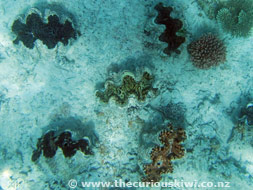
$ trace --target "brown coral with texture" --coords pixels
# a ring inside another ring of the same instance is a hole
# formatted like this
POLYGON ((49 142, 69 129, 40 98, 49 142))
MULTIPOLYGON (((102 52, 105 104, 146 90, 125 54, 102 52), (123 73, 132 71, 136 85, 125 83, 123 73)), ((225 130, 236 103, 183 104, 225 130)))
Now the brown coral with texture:
POLYGON ((201 69, 207 69, 213 66, 216 66, 226 61, 226 48, 223 42, 216 36, 212 34, 206 34, 198 39, 198 40, 191 42, 188 46, 188 51, 190 55, 193 65, 201 69))
POLYGON ((170 130, 165 130, 160 133, 159 138, 160 142, 164 145, 160 147, 158 146, 153 148, 151 153, 151 157, 152 163, 144 165, 144 170, 146 175, 142 180, 145 182, 157 182, 161 180, 161 174, 170 173, 174 172, 173 171, 173 167, 171 161, 172 160, 182 158, 184 155, 184 149, 180 143, 186 139, 186 135, 183 129, 173 130, 172 126, 171 125, 169 126, 170 130))

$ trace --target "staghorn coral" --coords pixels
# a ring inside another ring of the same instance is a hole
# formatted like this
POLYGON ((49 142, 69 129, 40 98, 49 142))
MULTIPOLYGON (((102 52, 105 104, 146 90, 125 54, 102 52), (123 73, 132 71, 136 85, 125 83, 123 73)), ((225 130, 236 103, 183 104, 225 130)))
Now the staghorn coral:
POLYGON ((30 13, 26 18, 26 23, 22 23, 19 19, 15 20, 12 26, 12 30, 17 36, 13 43, 18 44, 21 40, 25 46, 31 50, 34 46, 34 42, 38 39, 40 40, 50 49, 54 48, 57 44, 58 42, 62 42, 65 45, 67 45, 70 38, 72 38, 76 39, 76 36, 77 32, 73 29, 72 24, 69 20, 66 20, 64 24, 61 24, 60 21, 59 17, 56 15, 51 15, 46 19, 48 19, 48 23, 44 23, 42 19, 38 13, 30 13))
POLYGON ((206 34, 201 37, 197 40, 192 42, 188 45, 188 51, 191 57, 191 59, 194 65, 195 66, 202 69, 207 69, 213 66, 216 66, 226 61, 226 49, 222 41, 212 34, 206 34))
POLYGON ((221 3, 220 2, 219 8, 217 12, 216 18, 221 24, 224 30, 231 33, 234 36, 238 36, 247 37, 250 33, 250 31, 253 26, 253 2, 250 0, 229 0, 229 1, 221 3))
POLYGON ((184 150, 181 144, 181 142, 185 140, 186 139, 186 135, 183 129, 173 130, 173 129, 172 125, 169 125, 170 130, 165 130, 160 133, 159 138, 160 142, 164 145, 160 147, 157 147, 159 146, 153 148, 151 153, 151 157, 152 163, 144 165, 144 170, 146 175, 142 180, 142 181, 147 182, 157 182, 161 180, 161 174, 170 173, 174 172, 173 171, 173 167, 171 161, 172 160, 182 158, 184 155, 184 150))
POLYGON ((71 157, 75 154, 77 150, 81 150, 83 153, 88 154, 92 154, 92 152, 89 147, 89 141, 86 139, 81 139, 76 141, 71 139, 72 135, 71 132, 67 131, 60 133, 62 134, 56 135, 54 131, 49 131, 40 138, 38 140, 37 145, 37 149, 33 151, 32 160, 33 161, 35 162, 40 156, 42 152, 44 156, 48 158, 52 158, 56 153, 58 147, 61 148, 65 157, 71 157))
POLYGON ((178 54, 181 52, 178 49, 181 44, 185 42, 185 38, 182 36, 178 36, 177 33, 182 28, 183 24, 179 19, 172 19, 170 15, 173 9, 172 7, 164 7, 162 3, 160 3, 156 5, 155 8, 158 12, 158 14, 155 20, 155 23, 165 25, 166 27, 165 31, 159 36, 159 40, 163 42, 165 42, 169 45, 164 49, 164 53, 168 55, 169 55, 173 52, 174 52, 178 54))
POLYGON ((122 80, 122 84, 120 86, 116 86, 115 84, 111 82, 107 82, 105 86, 106 89, 102 92, 103 91, 97 91, 95 96, 99 97, 102 102, 108 103, 111 97, 113 97, 117 103, 122 104, 120 105, 126 104, 130 95, 135 95, 139 101, 144 101, 149 91, 156 91, 156 89, 152 87, 152 84, 154 80, 154 77, 147 72, 144 72, 142 77, 140 81, 136 82, 133 76, 132 76, 128 74, 124 76, 122 80))

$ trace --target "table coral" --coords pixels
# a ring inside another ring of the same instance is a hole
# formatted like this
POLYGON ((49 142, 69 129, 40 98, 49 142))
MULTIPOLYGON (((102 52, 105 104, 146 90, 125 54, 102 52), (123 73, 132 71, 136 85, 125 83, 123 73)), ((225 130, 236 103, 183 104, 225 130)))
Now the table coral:
POLYGON ((234 36, 239 36, 246 37, 250 35, 251 28, 253 27, 253 2, 250 0, 231 0, 223 2, 219 5, 221 7, 220 8, 217 12, 216 18, 221 24, 224 30, 231 33, 234 36))
POLYGON ((97 91, 95 96, 99 97, 102 102, 108 103, 111 97, 113 97, 117 103, 121 104, 122 105, 126 104, 130 95, 135 95, 138 100, 140 101, 144 101, 149 91, 154 91, 154 92, 158 89, 153 88, 152 83, 153 85, 154 77, 147 72, 144 72, 142 77, 140 81, 136 82, 135 78, 129 74, 131 73, 125 75, 122 80, 122 84, 119 86, 116 85, 112 82, 107 82, 105 86, 106 86, 104 91, 97 91))
POLYGON ((182 158, 184 155, 184 149, 181 144, 186 138, 186 135, 183 129, 173 130, 173 129, 172 125, 169 125, 170 130, 165 130, 160 133, 159 138, 160 142, 164 145, 162 146, 158 146, 153 148, 151 152, 151 157, 152 163, 144 165, 144 170, 146 175, 142 180, 142 181, 147 182, 157 182, 161 180, 161 174, 169 173, 173 173, 173 168, 171 160, 182 158))
POLYGON ((181 20, 177 19, 173 19, 170 15, 173 10, 173 8, 171 7, 164 7, 162 3, 160 3, 156 5, 155 8, 158 12, 158 14, 155 20, 155 23, 165 25, 166 27, 165 31, 159 36, 159 40, 163 42, 165 42, 169 45, 164 49, 164 53, 168 55, 169 55, 173 52, 180 53, 180 51, 178 49, 181 44, 185 42, 185 37, 181 36, 178 36, 177 33, 182 28, 183 24, 181 20))

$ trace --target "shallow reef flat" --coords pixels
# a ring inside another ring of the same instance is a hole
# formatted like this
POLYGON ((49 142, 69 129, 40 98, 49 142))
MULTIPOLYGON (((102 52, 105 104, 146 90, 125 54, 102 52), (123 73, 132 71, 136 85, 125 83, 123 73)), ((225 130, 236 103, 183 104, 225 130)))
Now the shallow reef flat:
MULTIPOLYGON (((252 27, 253 19, 250 0, 242 0, 238 7, 238 0, 184 0, 180 1, 134 0, 129 1, 105 0, 77 0, 73 1, 61 0, 48 1, 24 0, 0 0, 0 95, 0 190, 66 190, 71 188, 84 189, 81 182, 112 182, 116 180, 125 182, 172 182, 176 180, 186 182, 209 182, 217 187, 222 184, 228 186, 230 190, 251 190, 253 185, 253 136, 253 44, 252 27), (230 14, 233 22, 227 23, 230 14)), ((150 183, 148 189, 164 189, 164 187, 151 187, 155 183, 150 183)), ((112 186, 104 189, 113 190, 118 188, 112 186)), ((86 189, 103 189, 98 187, 86 189)), ((143 189, 141 186, 132 189, 143 189)), ((130 189, 125 187, 119 189, 130 189)))

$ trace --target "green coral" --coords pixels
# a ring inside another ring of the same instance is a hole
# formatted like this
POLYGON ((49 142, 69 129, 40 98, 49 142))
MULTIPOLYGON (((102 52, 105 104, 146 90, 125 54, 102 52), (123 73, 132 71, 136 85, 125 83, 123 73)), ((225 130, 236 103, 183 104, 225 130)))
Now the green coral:
POLYGON ((228 2, 221 4, 220 8, 217 13, 216 17, 217 19, 221 24, 224 30, 231 33, 234 36, 238 36, 247 37, 250 33, 250 31, 253 26, 253 2, 250 0, 229 0, 228 2))
POLYGON ((116 85, 112 82, 108 82, 104 91, 97 91, 95 96, 99 97, 102 102, 108 103, 111 97, 113 97, 117 103, 118 103, 122 105, 127 103, 130 95, 135 95, 138 100, 140 101, 144 101, 149 91, 156 91, 156 89, 152 86, 154 79, 154 77, 147 72, 144 72, 142 77, 140 81, 136 82, 134 78, 131 74, 127 74, 123 77, 122 82, 123 83, 119 86, 116 85))

